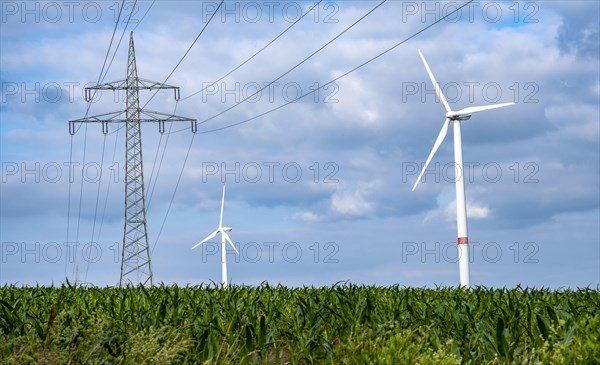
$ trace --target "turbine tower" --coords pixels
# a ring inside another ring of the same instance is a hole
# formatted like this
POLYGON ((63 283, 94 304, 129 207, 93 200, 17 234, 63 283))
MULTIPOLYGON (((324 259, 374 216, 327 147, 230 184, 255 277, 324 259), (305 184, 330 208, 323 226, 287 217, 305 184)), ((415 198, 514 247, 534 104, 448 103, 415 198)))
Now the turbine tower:
POLYGON ((85 88, 85 98, 88 103, 93 100, 92 90, 125 90, 126 106, 125 110, 69 121, 69 131, 71 135, 76 134, 76 123, 102 123, 102 133, 108 134, 108 123, 125 123, 126 139, 125 147, 126 159, 125 188, 125 215, 120 279, 119 286, 131 284, 153 285, 153 279, 147 225, 142 149, 141 122, 158 122, 161 135, 165 131, 164 122, 190 122, 192 132, 197 133, 197 121, 193 119, 140 109, 139 90, 174 89, 175 100, 179 100, 179 88, 161 83, 139 78, 137 72, 133 33, 131 32, 130 37, 126 79, 85 88))
POLYGON ((436 93, 444 106, 446 111, 446 119, 422 170, 419 175, 412 189, 414 191, 419 183, 428 165, 447 134, 450 123, 453 122, 454 142, 454 150, 456 174, 455 177, 457 220, 458 246, 459 264, 460 286, 464 288, 470 288, 469 255, 468 244, 466 198, 465 193, 461 130, 461 122, 471 118, 471 114, 487 110, 513 105, 513 102, 507 103, 473 107, 469 107, 456 111, 452 111, 441 89, 427 63, 421 51, 418 51, 433 85, 436 93))
POLYGON ((229 232, 233 229, 229 227, 223 227, 223 214, 224 204, 225 186, 223 186, 222 199, 221 209, 220 214, 220 220, 219 227, 207 237, 192 247, 193 249, 214 238, 217 234, 221 233, 221 250, 222 272, 222 287, 227 289, 228 283, 227 272, 226 249, 226 241, 228 242, 238 255, 240 255, 238 251, 231 240, 227 232, 229 232))

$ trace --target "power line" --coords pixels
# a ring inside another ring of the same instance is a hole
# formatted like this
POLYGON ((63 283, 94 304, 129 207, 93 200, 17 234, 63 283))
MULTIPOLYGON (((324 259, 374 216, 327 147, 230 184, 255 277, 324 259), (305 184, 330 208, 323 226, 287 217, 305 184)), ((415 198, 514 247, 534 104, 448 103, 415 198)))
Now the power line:
MULTIPOLYGON (((120 38, 109 63, 105 71, 106 62, 110 53, 118 25, 120 21, 121 16, 124 6, 125 0, 123 0, 119 11, 109 46, 106 53, 102 68, 100 73, 99 78, 96 84, 100 84, 103 82, 107 75, 113 62, 124 37, 124 35, 128 27, 136 5, 138 0, 135 0, 128 18, 120 38)), ((93 100, 98 90, 95 90, 88 102, 87 108, 85 116, 86 118, 89 114, 89 111, 93 100)), ((81 123, 78 129, 74 132, 77 133, 81 127, 81 123)), ((136 26, 140 24, 141 20, 136 26)), ((142 18, 142 21, 145 16, 142 18)))
MULTIPOLYGON (((155 171, 156 166, 160 152, 163 139, 163 134, 161 134, 159 140, 158 147, 157 147, 148 184, 150 190, 146 192, 147 198, 147 203, 146 208, 149 212, 154 190, 158 176, 159 171, 157 171, 156 178, 154 177, 155 171)), ((167 132, 167 136, 165 144, 163 148, 163 153, 161 159, 161 164, 164 156, 164 152, 166 148, 172 127, 172 123, 169 126, 169 131, 167 132)))
MULTIPOLYGON (((109 179, 109 182, 107 186, 107 189, 103 207, 102 216, 100 221, 100 225, 96 242, 99 242, 103 226, 108 200, 110 189, 111 184, 109 179)), ((111 166, 114 166, 114 163, 116 155, 117 146, 119 134, 117 133, 116 137, 115 138, 115 143, 113 149, 113 154, 111 166)), ((118 171, 116 174, 117 178, 119 176, 118 171)))
MULTIPOLYGON (((156 175, 153 180, 153 178, 156 164, 160 150, 160 146, 162 141, 163 135, 161 134, 159 141, 159 145, 157 148, 157 153, 156 153, 153 165, 149 182, 150 187, 149 195, 147 206, 148 211, 154 194, 154 193, 158 178, 162 165, 166 151, 167 146, 169 141, 173 124, 169 124, 169 130, 166 135, 167 135, 165 143, 162 152, 156 175)), ((174 110, 173 114, 177 113, 176 112, 177 108, 179 102, 177 100, 174 110)))
MULTIPOLYGON (((135 1, 124 29, 118 44, 107 67, 107 63, 108 57, 110 53, 118 27, 124 6, 126 0, 123 0, 121 4, 113 32, 111 38, 103 63, 98 79, 97 84, 100 84, 104 79, 108 73, 117 52, 126 29, 133 13, 137 0, 135 1)), ((82 178, 80 186, 80 190, 76 236, 76 242, 78 242, 79 238, 81 218, 81 210, 82 204, 84 179, 82 178)), ((69 242, 70 218, 71 196, 71 177, 70 175, 69 184, 68 210, 67 225, 67 242, 69 242)), ((87 124, 84 133, 83 160, 82 164, 85 165, 87 140, 87 124)), ((96 208, 94 218, 94 226, 93 230, 95 229, 97 210, 99 198, 99 194, 101 183, 101 178, 100 178, 96 200, 96 208)), ((87 104, 85 117, 88 116, 96 92, 95 91, 87 104)), ((73 261, 73 273, 75 272, 77 256, 75 249, 73 261)), ((73 135, 71 136, 70 145, 71 143, 70 163, 72 164, 73 135)), ((104 156, 105 143, 103 144, 102 159, 104 156)), ((89 260, 86 269, 86 279, 89 266, 89 260)), ((65 262, 65 277, 67 264, 65 262)), ((81 128, 81 124, 77 129, 77 131, 81 128)), ((92 232, 92 242, 93 240, 93 236, 94 232, 92 232)))
MULTIPOLYGON (((330 44, 361 21, 387 1, 388 0, 383 0, 376 6, 332 39, 292 68, 267 85, 265 88, 272 84, 291 72, 330 44)), ((187 161, 192 145, 194 139, 192 138, 188 150, 173 193, 159 232, 154 244, 151 252, 153 252, 159 239, 170 211, 173 202, 187 161)), ((220 115, 232 109, 236 106, 244 102, 263 90, 263 88, 232 107, 202 122, 203 123, 220 115)), ((161 163, 162 165, 162 158, 161 163)))
POLYGON ((135 1, 133 5, 132 10, 130 13, 127 21, 124 28, 118 43, 112 56, 111 60, 107 69, 104 75, 100 81, 98 83, 102 83, 108 73, 109 70, 115 58, 117 52, 120 47, 128 26, 129 26, 131 18, 133 14, 137 1, 138 0, 135 0, 135 1))
MULTIPOLYGON (((221 0, 218 6, 213 13, 204 26, 193 41, 179 61, 168 75, 162 84, 165 84, 181 64, 193 47, 208 26, 221 7, 225 0, 221 0)), ((142 109, 146 107, 151 100, 155 97, 158 91, 152 95, 142 108, 142 109)))
POLYGON ((327 42, 318 49, 287 71, 278 77, 274 80, 268 83, 263 87, 239 102, 228 108, 216 114, 215 115, 200 122, 197 124, 203 124, 224 114, 257 95, 270 86, 297 68, 309 59, 325 48, 336 40, 353 27, 363 20, 369 15, 386 2, 388 0, 383 0, 372 9, 357 20, 333 38, 327 42))
MULTIPOLYGON (((374 61, 403 44, 416 37, 460 10, 475 0, 471 0, 429 25, 380 53, 332 80, 294 99, 270 110, 250 118, 234 123, 225 126, 202 132, 203 134, 210 133, 222 130, 246 123, 280 109, 318 91, 319 90, 335 82, 361 68, 374 61)), ((189 147, 173 193, 166 213, 164 218, 158 235, 152 249, 153 252, 157 244, 167 219, 183 174, 183 172, 193 144, 194 138, 193 136, 189 146, 189 147)), ((165 84, 182 62, 219 9, 218 7, 214 13, 180 60, 168 76, 165 82, 165 84)), ((282 77, 292 71, 308 59, 339 37, 343 32, 322 47, 306 59, 272 82, 275 82, 282 77)), ((233 108, 231 108, 223 112, 202 122, 204 123, 224 113, 233 108)), ((234 107, 254 96, 252 95, 234 106, 234 107)), ((240 68, 245 63, 243 63, 231 72, 231 73, 240 68)), ((385 0, 378 5, 371 12, 384 3, 385 0)), ((169 133, 175 133, 187 129, 187 128, 169 133)), ((187 99, 196 94, 196 93, 184 98, 187 99)), ((159 164, 159 170, 162 163, 162 157, 159 164)), ((253 57, 260 52, 260 51, 245 62, 246 63, 253 57)), ((69 210, 70 208, 70 195, 69 197, 69 210)), ((365 18, 370 12, 364 15, 365 18)), ((222 0, 219 7, 223 4, 222 0)), ((114 132, 118 132, 119 128, 114 132)), ((265 49, 268 45, 262 48, 265 49)), ((163 151, 163 158, 164 156, 164 149, 163 151)))
MULTIPOLYGON (((323 1, 321 0, 316 3, 290 25, 264 46, 239 65, 211 84, 217 83, 222 80, 245 65, 263 51, 280 38, 295 25, 318 6, 323 1)), ((158 177, 165 154, 171 132, 172 126, 171 124, 167 133, 167 137, 160 160, 158 169, 155 177, 154 170, 155 172, 156 165, 162 142, 162 135, 161 135, 158 148, 155 156, 150 178, 149 180, 150 184, 150 189, 148 203, 148 209, 151 202, 158 177)), ((188 51, 182 58, 175 68, 177 68, 204 30, 213 17, 211 17, 196 39, 188 49, 188 51)), ((190 98, 195 95, 204 91, 207 86, 202 89, 182 99, 182 101, 190 98)), ((144 16, 146 15, 154 3, 154 0, 150 7, 144 16)), ((217 13, 218 9, 213 15, 213 16, 217 13)), ((174 109, 177 110, 177 104, 174 109)), ((171 76, 170 74, 167 79, 171 76)), ((173 70, 171 74, 175 71, 173 70)))
MULTIPOLYGON (((78 217, 76 231, 76 237, 75 242, 78 243, 79 241, 80 226, 81 220, 81 212, 83 196, 83 192, 84 180, 82 176, 80 187, 79 203, 78 208, 78 217)), ((81 166, 85 166, 86 158, 87 134, 87 123, 84 129, 83 161, 81 166)), ((75 274, 77 255, 76 249, 74 250, 73 267, 72 276, 76 275, 75 274)))
MULTIPOLYGON (((98 183, 98 187, 96 195, 96 200, 94 212, 94 217, 92 226, 91 241, 89 242, 94 242, 94 238, 97 219, 98 212, 98 208, 100 197, 100 192, 102 184, 102 174, 104 162, 104 158, 106 146, 106 135, 103 135, 103 141, 102 150, 100 166, 100 174, 98 183)), ((128 27, 136 5, 138 0, 135 0, 133 4, 132 9, 127 20, 120 38, 116 46, 111 59, 102 78, 99 83, 103 82, 114 60, 125 34, 128 27)), ((86 282, 89 271, 90 265, 90 260, 86 260, 86 268, 85 273, 84 282, 86 282)), ((107 202, 109 188, 108 187, 104 208, 106 208, 106 200, 107 202)), ((105 212, 103 212, 102 216, 102 220, 99 226, 102 226, 105 212)), ((108 185, 110 188, 110 179, 108 185)), ((99 241, 100 234, 99 233, 98 238, 99 241)), ((114 161, 114 155, 113 158, 114 161)))
MULTIPOLYGON (((98 210, 98 207, 100 199, 100 194, 102 183, 102 172, 103 168, 105 151, 106 143, 106 135, 104 135, 103 138, 102 152, 100 166, 100 172, 97 191, 96 194, 96 201, 94 211, 94 216, 92 228, 91 238, 90 242, 94 242, 94 238, 96 226, 98 210)), ((90 260, 85 260, 87 261, 86 266, 84 282, 87 281, 87 277, 90 265, 90 260)), ((110 185, 110 180, 109 183, 110 185)))
MULTIPOLYGON (((153 0, 152 2, 144 14, 141 19, 136 25, 133 29, 132 31, 135 31, 137 28, 142 22, 148 13, 152 8, 154 5, 156 1, 157 0, 153 0)), ((134 7, 135 9, 135 4, 134 7)))
MULTIPOLYGON (((150 87, 146 87, 146 89, 153 89, 172 88, 165 84, 181 64, 211 22, 215 15, 223 4, 224 0, 222 0, 217 8, 208 21, 196 37, 192 43, 176 65, 173 69, 169 74, 163 83, 158 83, 154 84, 150 87)), ((130 45, 130 53, 128 67, 128 83, 131 77, 137 83, 138 81, 135 64, 135 58, 133 48, 133 38, 131 38, 130 45), (132 64, 132 58, 133 60, 133 67, 132 64), (134 76, 130 76, 131 73, 134 76)), ((108 119, 101 119, 115 113, 110 113, 88 118, 86 112, 86 117, 77 121, 71 121, 71 123, 75 123, 79 121, 86 122, 98 122, 107 123, 108 121, 112 121, 114 117, 108 117, 108 119)), ((126 227, 125 231, 124 236, 123 260, 121 270, 121 284, 123 280, 123 276, 129 274, 132 270, 128 271, 125 274, 124 272, 125 252, 126 246, 125 242, 127 238, 130 231, 126 227)), ((94 237, 96 220, 97 218, 100 184, 99 185, 96 202, 95 214, 94 219, 94 227, 92 233, 92 240, 94 237)), ((149 251, 146 263, 144 265, 148 264, 149 280, 152 285, 152 275, 150 265, 150 256, 149 251)), ((134 266, 138 264, 136 260, 132 265, 127 267, 127 269, 131 269, 131 267, 135 270, 140 268, 140 266, 134 266)), ((141 166, 141 160, 139 164, 134 161, 130 163, 133 166, 141 166)), ((130 223, 132 224, 137 222, 134 218, 130 221, 126 220, 126 224, 130 223)), ((99 85, 93 89, 97 89, 108 88, 103 85, 99 85)), ((139 104, 136 110, 140 113, 144 113, 143 107, 139 109, 139 104)), ((143 207, 144 219, 144 231, 146 230, 145 217, 145 210, 143 207)), ((141 145, 140 148, 140 152, 136 152, 136 156, 140 156, 138 157, 141 158, 141 145)), ((156 94, 155 92, 151 98, 147 101, 145 105, 147 105, 156 94)), ((140 190, 136 187, 137 185, 132 188, 135 193, 140 190)), ((105 138, 103 146, 103 160, 104 158, 104 151, 106 139, 105 138)), ((125 28, 126 29, 131 19, 131 13, 125 28)), ((137 245, 137 239, 135 236, 131 242, 135 242, 137 245)), ((80 196, 80 215, 81 213, 81 209, 82 199, 80 196)), ((146 236, 146 247, 147 245, 147 232, 143 232, 146 236)), ((131 196, 126 193, 126 200, 131 196)), ((139 213, 136 212, 138 211, 134 211, 132 216, 139 213)), ((130 162, 128 158, 127 162, 129 167, 130 162)), ((178 100, 178 92, 176 92, 176 97, 178 100)), ((104 67, 100 74, 103 75, 104 67)), ((132 11, 132 13, 135 8, 135 2, 132 11)), ((113 41, 114 39, 114 34, 117 32, 113 32, 113 41)), ((106 63, 107 57, 105 57, 105 65, 106 63)), ((152 116, 157 113, 152 112, 152 116)), ((141 191, 143 195, 143 185, 141 191)), ((127 203, 125 207, 130 207, 127 203)), ((82 187, 81 194, 84 192, 82 187)), ((139 100, 136 95, 136 101, 139 100)), ((147 247, 148 252, 150 247, 147 247)), ((133 200, 137 203, 139 201, 133 200)), ((79 226, 78 228, 78 235, 79 233, 79 226)), ((129 96, 132 94, 128 94, 128 98, 129 96)), ((87 123, 86 125, 86 131, 87 129, 87 123)), ((71 131, 75 131, 72 128, 71 131)), ((139 144, 142 142, 136 142, 139 144)), ((195 120, 192 121, 195 123, 195 120)), ((135 197, 132 199, 136 199, 135 197)), ((110 53, 110 46, 109 51, 110 53)), ((127 210, 126 215, 127 217, 127 210)))
MULTIPOLYGON (((98 83, 101 82, 104 71, 112 46, 118 25, 125 1, 123 0, 120 7, 117 19, 105 57, 98 79, 98 83)), ((76 242, 78 242, 80 229, 82 200, 83 196, 83 185, 84 179, 82 178, 80 186, 80 192, 78 214, 76 233, 76 242)), ((71 195, 71 178, 69 181, 68 215, 67 220, 67 242, 69 242, 70 213, 71 195)), ((82 165, 85 165, 87 138, 87 125, 84 131, 83 161, 82 165)), ((93 98, 87 102, 86 116, 88 115, 91 107, 93 98)), ((71 148, 70 164, 72 164, 72 159, 73 137, 70 140, 71 145, 70 150, 71 148)), ((74 263, 73 270, 75 269, 76 261, 76 249, 74 255, 74 263)), ((81 124, 78 129, 78 131, 81 127, 81 124)))
MULTIPOLYGON (((72 175, 72 170, 73 169, 69 168, 69 173, 68 196, 67 217, 66 240, 67 244, 69 244, 70 223, 71 207, 72 175)), ((73 134, 70 137, 70 155, 69 160, 72 167, 73 155, 73 134)), ((64 275, 66 279, 67 273, 68 259, 65 258, 65 266, 64 275)))
MULTIPOLYGON (((452 15, 474 1, 475 0, 469 0, 453 11, 447 14, 434 22, 408 37, 392 46, 380 53, 364 62, 341 75, 298 97, 281 105, 262 113, 250 118, 218 128, 197 133, 201 134, 205 134, 220 131, 226 129, 252 121, 300 100, 333 83, 361 68, 388 53, 394 49, 414 38, 452 15)), ((172 133, 176 133, 186 129, 182 129, 172 133)), ((205 123, 207 120, 200 123, 205 123)))
POLYGON ((151 256, 159 240, 164 227, 171 208, 176 195, 184 170, 186 164, 194 141, 195 134, 192 134, 192 138, 189 145, 185 158, 183 162, 182 168, 179 175, 170 201, 168 206, 167 211, 162 222, 161 227, 158 233, 151 251, 151 256))
MULTIPOLYGON (((118 13, 117 20, 115 24, 111 38, 100 73, 98 79, 97 84, 99 84, 103 81, 104 77, 108 71, 108 67, 106 70, 106 73, 104 72, 107 60, 110 53, 116 32, 120 19, 122 12, 124 6, 125 0, 122 0, 121 6, 118 13)), ((85 116, 86 118, 89 114, 93 99, 97 93, 95 91, 94 93, 88 102, 85 116)), ((75 132, 78 132, 81 127, 81 123, 80 125, 75 132)), ((111 63, 112 65, 112 60, 111 63)), ((110 69, 110 64, 109 67, 110 69)))
MULTIPOLYGON (((214 17, 217 13, 224 2, 224 0, 222 0, 219 5, 198 34, 179 61, 175 66, 162 84, 166 83, 176 70, 183 61, 200 37, 211 22, 214 17)), ((153 180, 154 173, 158 155, 160 146, 160 142, 162 142, 162 134, 159 141, 159 146, 157 150, 153 164, 150 180, 151 184, 150 199, 148 205, 149 205, 152 198, 157 179, 159 174, 166 149, 168 143, 169 137, 168 136, 164 146, 162 156, 159 164, 157 173, 153 180)), ((152 100, 157 93, 155 92, 151 97, 144 105, 144 108, 152 100)), ((167 136, 171 134, 172 125, 171 123, 167 136)), ((176 111, 178 103, 177 101, 174 110, 176 111)))
POLYGON ((125 218, 125 223, 123 233, 123 244, 121 265, 120 286, 137 281, 141 284, 153 284, 153 276, 151 268, 150 248, 148 240, 145 201, 142 152, 141 126, 142 122, 159 122, 159 131, 164 132, 164 122, 179 122, 186 121, 192 123, 194 133, 196 120, 163 113, 140 109, 139 96, 139 90, 170 89, 175 89, 175 98, 178 99, 178 88, 161 83, 144 79, 138 77, 134 43, 133 32, 131 32, 128 55, 126 79, 86 88, 86 96, 90 95, 91 89, 106 90, 126 90, 126 110, 107 113, 76 120, 70 121, 70 132, 74 130, 73 123, 101 123, 103 132, 107 132, 109 122, 126 123, 127 138, 126 144, 125 218), (125 114, 125 118, 116 119, 115 115, 125 114))
POLYGON ((206 88, 215 84, 224 79, 236 71, 250 61, 276 41, 295 25, 307 15, 316 7, 323 1, 321 0, 315 4, 306 12, 297 19, 288 27, 284 30, 278 35, 259 50, 252 55, 239 65, 232 70, 227 73, 217 80, 206 86, 200 90, 189 95, 181 99, 182 102, 198 94, 203 92, 206 88))

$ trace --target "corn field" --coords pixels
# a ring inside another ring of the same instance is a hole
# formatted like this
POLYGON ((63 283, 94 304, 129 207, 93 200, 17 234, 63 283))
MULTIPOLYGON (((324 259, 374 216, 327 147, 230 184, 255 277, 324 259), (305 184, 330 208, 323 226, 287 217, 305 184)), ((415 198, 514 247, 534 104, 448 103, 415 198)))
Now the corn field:
POLYGON ((233 286, 226 290, 211 286, 189 287, 170 286, 115 288, 80 287, 68 284, 61 287, 0 287, 0 364, 313 364, 506 364, 510 363, 571 364, 600 364, 600 295, 598 290, 498 289, 477 288, 470 290, 443 288, 433 289, 344 285, 296 288, 264 285, 257 287, 233 286))

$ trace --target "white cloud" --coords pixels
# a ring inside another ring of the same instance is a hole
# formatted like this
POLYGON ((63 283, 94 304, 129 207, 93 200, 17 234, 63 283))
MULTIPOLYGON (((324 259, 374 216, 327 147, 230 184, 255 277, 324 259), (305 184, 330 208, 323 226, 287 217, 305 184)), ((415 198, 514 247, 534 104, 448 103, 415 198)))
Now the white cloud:
POLYGON ((314 222, 318 221, 322 219, 322 216, 321 216, 316 213, 309 211, 305 211, 307 212, 303 212, 296 215, 298 218, 304 221, 310 222, 314 222))
POLYGON ((564 137, 568 137, 583 141, 598 141, 600 137, 599 133, 600 131, 598 121, 600 118, 600 110, 586 103, 577 103, 573 102, 559 105, 550 105, 544 109, 547 119, 561 129, 555 133, 561 133, 564 137))
POLYGON ((345 184, 339 184, 330 201, 330 209, 332 213, 350 217, 356 217, 365 216, 373 212, 376 206, 373 202, 369 200, 369 194, 381 184, 376 181, 371 181, 373 182, 359 183, 354 186, 349 186, 345 184))
MULTIPOLYGON (((450 225, 454 225, 456 221, 456 217, 457 213, 456 208, 456 200, 453 201, 437 208, 426 213, 423 222, 434 222, 437 220, 442 219, 450 225)), ((477 220, 490 218, 491 214, 491 209, 487 206, 471 200, 467 200, 467 218, 477 220)))

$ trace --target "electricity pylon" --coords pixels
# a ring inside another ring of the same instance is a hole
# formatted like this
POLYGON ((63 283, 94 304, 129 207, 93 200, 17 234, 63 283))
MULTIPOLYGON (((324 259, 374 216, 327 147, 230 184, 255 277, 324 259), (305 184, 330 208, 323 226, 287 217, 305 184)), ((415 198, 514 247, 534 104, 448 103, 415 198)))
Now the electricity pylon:
POLYGON ((190 122, 192 132, 197 133, 197 121, 193 119, 140 109, 139 90, 174 89, 175 100, 179 100, 179 88, 161 83, 138 78, 137 71, 133 35, 131 31, 129 47, 127 73, 126 79, 85 88, 85 98, 89 103, 93 97, 92 90, 126 90, 126 106, 125 110, 69 121, 69 131, 71 135, 75 134, 76 123, 102 123, 102 133, 108 134, 108 123, 125 123, 126 137, 125 209, 125 217, 120 278, 119 285, 132 284, 153 285, 153 279, 147 226, 142 151, 141 122, 157 122, 159 126, 159 133, 165 133, 164 122, 190 122))

